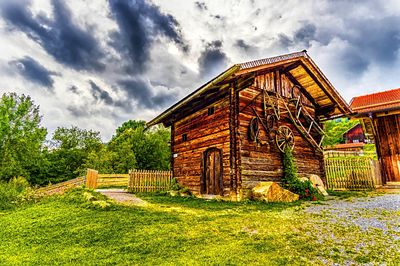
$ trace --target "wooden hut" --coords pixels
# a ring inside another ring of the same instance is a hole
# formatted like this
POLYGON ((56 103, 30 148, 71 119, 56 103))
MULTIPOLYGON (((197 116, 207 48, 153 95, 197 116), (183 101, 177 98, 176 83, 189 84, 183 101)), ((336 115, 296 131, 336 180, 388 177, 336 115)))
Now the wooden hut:
POLYGON ((374 136, 378 155, 380 162, 383 181, 384 184, 391 184, 400 185, 400 89, 395 89, 367 95, 359 96, 352 99, 351 104, 351 108, 354 113, 353 116, 356 118, 360 118, 366 136, 374 136))
POLYGON ((171 107, 148 123, 148 127, 160 123, 171 127, 172 168, 174 177, 183 185, 191 189, 192 193, 229 196, 233 199, 240 199, 247 196, 247 192, 260 181, 280 181, 283 174, 281 159, 283 150, 287 147, 292 149, 301 176, 316 174, 324 179, 324 166, 321 145, 324 133, 320 126, 320 120, 349 113, 349 107, 306 52, 306 51, 295 53, 234 65, 171 107))
POLYGON ((345 132, 344 134, 343 132, 343 138, 346 144, 349 143, 366 143, 367 141, 367 140, 364 135, 363 129, 360 123, 358 123, 356 124, 345 132))

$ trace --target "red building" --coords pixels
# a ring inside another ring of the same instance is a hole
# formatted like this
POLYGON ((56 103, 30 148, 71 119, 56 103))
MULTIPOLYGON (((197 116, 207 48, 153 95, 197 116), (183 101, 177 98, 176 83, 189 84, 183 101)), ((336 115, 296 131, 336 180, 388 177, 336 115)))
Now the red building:
POLYGON ((365 137, 361 124, 356 124, 348 130, 343 134, 343 139, 344 139, 346 144, 349 143, 366 143, 368 142, 365 137))
POLYGON ((353 98, 350 105, 353 112, 353 117, 360 119, 366 135, 368 134, 374 136, 378 155, 382 166, 383 182, 387 184, 393 183, 400 184, 400 88, 367 95, 360 96, 353 98))

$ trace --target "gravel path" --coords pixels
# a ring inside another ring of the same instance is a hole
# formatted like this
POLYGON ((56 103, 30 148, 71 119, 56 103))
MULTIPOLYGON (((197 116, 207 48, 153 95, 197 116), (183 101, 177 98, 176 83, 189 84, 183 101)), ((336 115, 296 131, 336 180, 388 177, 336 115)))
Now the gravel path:
POLYGON ((127 205, 136 205, 143 206, 147 204, 147 202, 139 198, 138 198, 133 194, 129 193, 124 189, 97 189, 96 191, 119 203, 121 203, 127 205))
POLYGON ((362 230, 374 229, 375 228, 385 231, 389 229, 400 233, 400 216, 390 215, 394 212, 400 211, 400 194, 386 194, 384 195, 375 195, 367 197, 353 198, 338 200, 333 200, 324 202, 323 205, 314 205, 307 208, 306 212, 326 217, 332 222, 352 225, 356 225, 362 230))

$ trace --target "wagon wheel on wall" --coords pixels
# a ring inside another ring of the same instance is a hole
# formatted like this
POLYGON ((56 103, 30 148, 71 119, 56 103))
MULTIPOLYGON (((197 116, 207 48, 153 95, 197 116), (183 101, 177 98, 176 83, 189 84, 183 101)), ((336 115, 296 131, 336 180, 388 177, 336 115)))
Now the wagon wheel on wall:
POLYGON ((276 144, 278 148, 283 153, 288 146, 291 150, 293 150, 295 142, 294 141, 294 135, 291 129, 287 126, 280 126, 277 131, 275 136, 276 144))

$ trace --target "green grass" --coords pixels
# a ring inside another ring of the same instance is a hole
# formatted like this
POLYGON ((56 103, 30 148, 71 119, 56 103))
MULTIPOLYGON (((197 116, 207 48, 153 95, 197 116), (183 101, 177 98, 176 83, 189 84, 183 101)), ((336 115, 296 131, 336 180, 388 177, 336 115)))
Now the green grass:
MULTIPOLYGON (((24 205, 13 210, 0 212, 0 265, 54 265, 58 264, 111 265, 125 265, 129 264, 146 265, 247 265, 323 265, 331 263, 374 263, 386 261, 390 264, 400 260, 399 243, 395 241, 400 235, 390 231, 390 234, 377 230, 366 232, 328 214, 312 214, 304 211, 304 204, 270 204, 248 201, 239 203, 212 201, 190 198, 171 197, 156 195, 140 195, 151 204, 144 207, 135 207, 94 204, 93 202, 109 202, 99 194, 77 190, 62 197, 52 197, 35 204, 24 205)), ((378 218, 389 217, 400 219, 400 212, 376 214, 378 218)))

